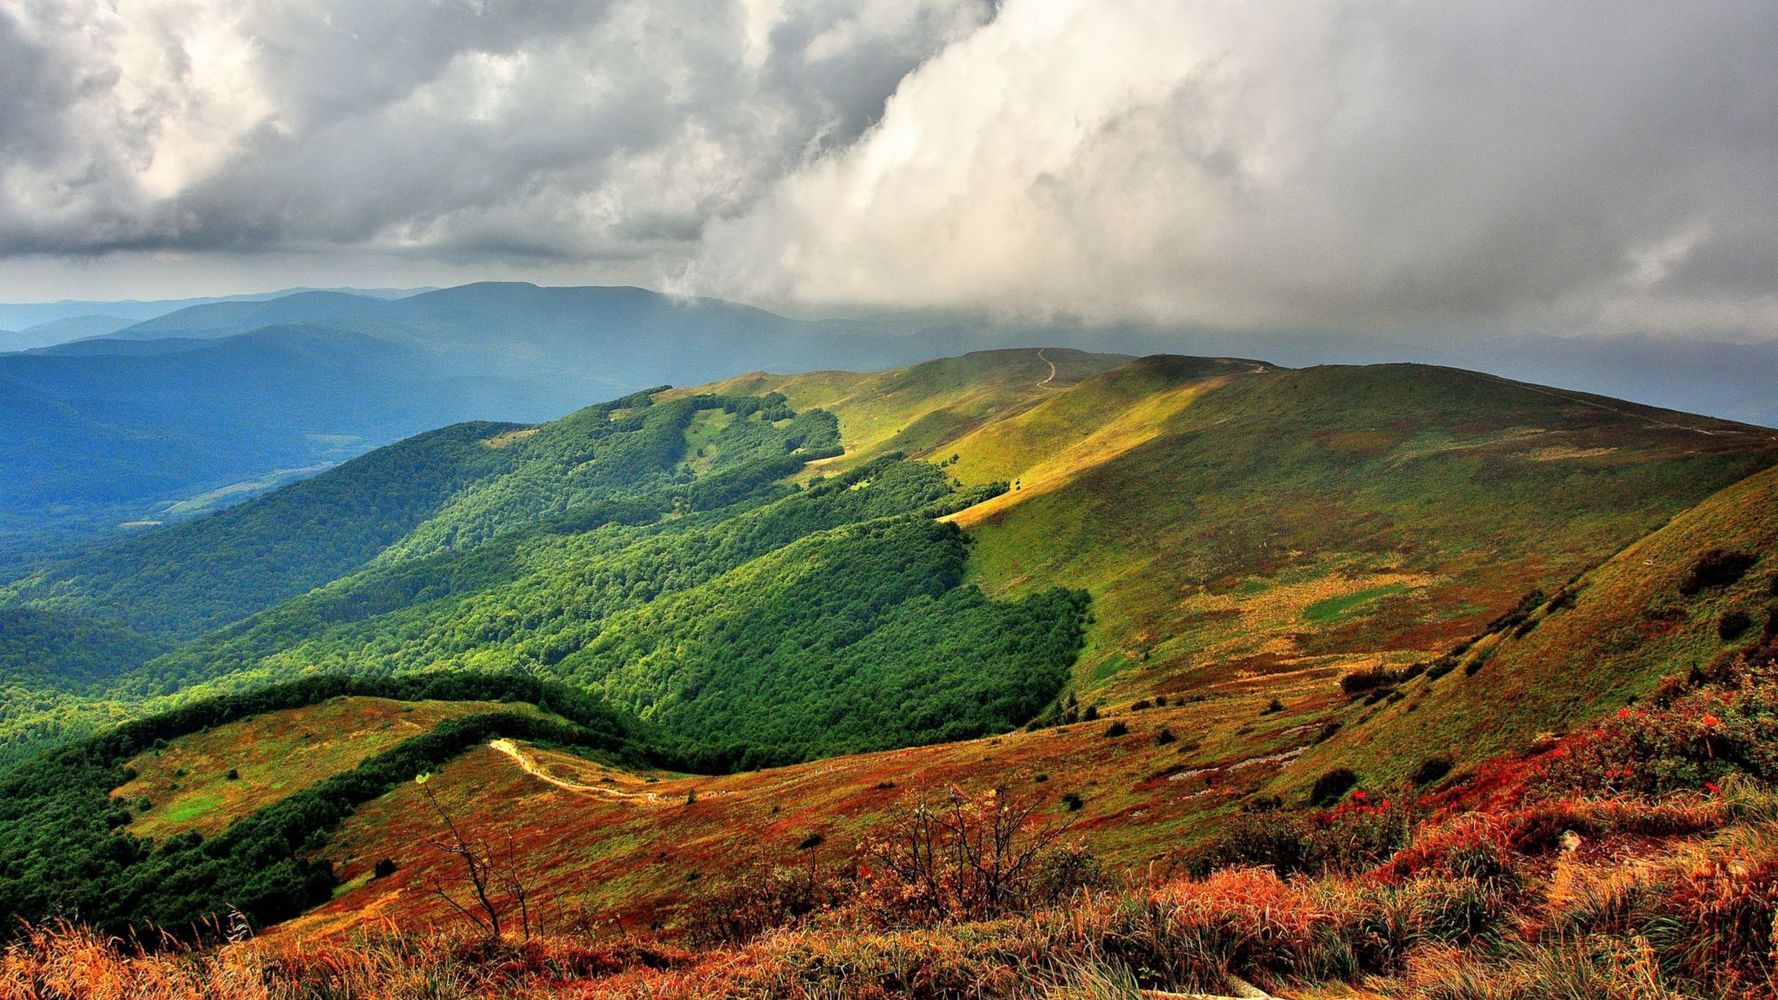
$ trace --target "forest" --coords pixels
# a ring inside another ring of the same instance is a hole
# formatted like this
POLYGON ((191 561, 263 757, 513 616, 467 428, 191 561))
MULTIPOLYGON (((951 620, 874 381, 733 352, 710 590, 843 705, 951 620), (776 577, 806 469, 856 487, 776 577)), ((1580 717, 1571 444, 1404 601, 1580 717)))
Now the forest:
POLYGON ((6 675, 22 697, 5 721, 14 759, 27 747, 67 738, 110 720, 318 672, 377 677, 452 669, 549 677, 598 694, 653 724, 686 759, 717 770, 953 739, 1016 727, 1037 714, 1060 693, 1084 635, 1085 594, 1055 589, 1013 601, 993 601, 964 581, 969 536, 937 518, 1006 488, 992 483, 964 490, 938 466, 890 454, 839 473, 807 475, 807 464, 840 453, 837 420, 818 408, 796 413, 781 396, 674 395, 655 389, 622 397, 541 426, 462 424, 381 449, 313 479, 223 513, 51 567, 0 590, 0 608, 86 623, 116 636, 102 678, 50 656, 6 675))

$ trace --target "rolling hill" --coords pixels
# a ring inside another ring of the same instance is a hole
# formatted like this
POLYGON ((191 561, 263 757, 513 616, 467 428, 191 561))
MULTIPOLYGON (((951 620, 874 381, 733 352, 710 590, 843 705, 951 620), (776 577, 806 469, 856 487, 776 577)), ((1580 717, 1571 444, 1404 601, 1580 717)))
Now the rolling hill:
POLYGON ((1424 757, 1440 755, 1467 764, 1522 749, 1532 734, 1565 731, 1589 718, 1646 700, 1664 676, 1707 670, 1729 649, 1765 628, 1778 603, 1778 470, 1766 470, 1721 490, 1579 576, 1524 603, 1522 612, 1443 659, 1446 669, 1435 678, 1430 670, 1395 687, 1404 696, 1378 707, 1307 757, 1306 765, 1344 763, 1380 779, 1401 777, 1424 757), (1720 578, 1708 575, 1713 554, 1738 556, 1720 578))
MULTIPOLYGON (((1114 869, 1198 870, 1218 858, 1306 866, 1333 823, 1310 804, 1377 816, 1349 787, 1416 802, 1401 838, 1474 792, 1529 796, 1527 754, 1556 755, 1619 707, 1681 712, 1685 697, 1721 699, 1723 718, 1760 718, 1719 693, 1772 636, 1778 436, 1769 430, 1452 369, 1403 364, 1289 369, 1255 359, 1109 356, 1048 348, 971 354, 882 372, 739 375, 701 388, 637 391, 543 424, 459 424, 395 444, 230 509, 42 568, 0 590, 0 611, 32 638, 6 661, 14 836, 0 851, 27 918, 57 893, 83 899, 107 926, 215 914, 185 867, 228 887, 227 902, 298 937, 461 920, 433 887, 453 863, 426 840, 451 816, 548 875, 551 919, 690 929, 739 873, 789 860, 854 858, 927 794, 1036 796, 1040 817, 1114 869), (56 837, 80 844, 89 862, 43 877, 56 837), (312 760, 292 782, 272 761, 312 760), (150 715, 110 733, 100 723, 150 715)), ((1514 847, 1539 866, 1550 839, 1514 847)), ((1391 855, 1347 844, 1371 865, 1391 855)))
POLYGON ((0 506, 0 574, 48 543, 71 550, 150 523, 180 520, 197 508, 238 501, 367 450, 454 421, 492 418, 529 421, 553 419, 591 401, 669 382, 697 382, 749 366, 873 365, 903 363, 932 351, 930 341, 857 324, 807 323, 716 300, 682 300, 633 288, 557 288, 491 283, 393 297, 373 293, 314 291, 190 304, 118 304, 124 316, 153 314, 101 336, 0 356, 0 414, 17 430, 0 449, 0 480, 10 487, 0 506))
MULTIPOLYGON (((1023 383, 990 420, 968 414, 946 368, 969 362, 939 362, 885 375, 748 376, 721 384, 782 392, 793 402, 827 407, 839 416, 852 461, 895 447, 937 462, 965 486, 1002 479, 1019 487, 952 516, 975 539, 970 578, 990 594, 1015 595, 1065 581, 1092 591, 1097 622, 1076 673, 1081 688, 1118 697, 1187 690, 1232 677, 1431 658, 1468 635, 1535 586, 1554 588, 1686 507, 1773 461, 1778 433, 1456 370, 1417 366, 1325 367, 1294 371, 1251 361, 1146 358, 1102 371, 1076 370, 1039 389, 1048 364, 1031 352, 1002 360, 1023 383)), ((972 398, 993 382, 964 379, 972 398)), ((1067 365, 1088 363, 1087 357, 1054 352, 1067 365)), ((971 355, 983 367, 999 356, 971 355)))

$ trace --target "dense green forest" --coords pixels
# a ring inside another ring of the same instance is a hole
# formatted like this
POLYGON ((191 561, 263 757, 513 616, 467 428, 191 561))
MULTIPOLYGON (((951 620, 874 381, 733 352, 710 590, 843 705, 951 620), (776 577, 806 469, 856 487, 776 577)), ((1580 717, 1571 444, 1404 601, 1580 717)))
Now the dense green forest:
POLYGON ((163 706, 318 672, 377 676, 446 669, 522 673, 564 679, 652 720, 699 766, 721 768, 948 739, 1012 727, 1032 717, 1059 693, 1081 642, 1084 595, 1052 591, 1014 602, 994 602, 962 583, 968 536, 935 518, 1005 488, 994 484, 961 493, 940 467, 889 455, 843 474, 790 482, 808 461, 840 452, 837 421, 823 410, 791 411, 782 396, 687 396, 656 401, 656 389, 610 401, 544 426, 463 425, 398 444, 242 507, 50 570, 5 592, 11 606, 108 617, 160 634, 209 629, 168 651, 146 650, 95 687, 53 683, 6 723, 11 739, 66 736, 140 706, 163 706))
POLYGON ((855 523, 811 535, 710 582, 612 616, 595 640, 559 664, 562 675, 596 689, 686 739, 694 735, 716 766, 761 766, 821 755, 976 736, 1033 717, 1060 691, 1079 646, 1086 595, 1051 591, 1014 604, 988 601, 975 586, 961 587, 967 537, 954 526, 908 514, 855 523))
POLYGON ((662 762, 643 730, 593 697, 529 677, 456 674, 391 679, 312 678, 189 704, 33 758, 0 778, 0 920, 7 926, 64 914, 118 934, 158 928, 193 938, 219 926, 233 909, 259 927, 288 918, 328 899, 337 881, 328 865, 309 856, 353 809, 493 736, 520 737, 594 751, 626 764, 662 762), (193 832, 151 842, 123 830, 140 804, 115 800, 108 793, 131 778, 126 763, 169 739, 260 713, 309 705, 340 695, 364 695, 412 701, 425 699, 493 701, 548 705, 554 717, 514 711, 477 714, 446 721, 336 776, 241 818, 208 840, 193 832))
POLYGON ((31 748, 85 733, 96 724, 127 717, 122 707, 108 702, 104 695, 120 676, 167 649, 165 643, 137 635, 122 628, 66 612, 25 608, 0 609, 0 726, 10 737, 0 742, 0 770, 29 754, 31 748), (68 710, 78 700, 82 709, 76 716, 68 710))

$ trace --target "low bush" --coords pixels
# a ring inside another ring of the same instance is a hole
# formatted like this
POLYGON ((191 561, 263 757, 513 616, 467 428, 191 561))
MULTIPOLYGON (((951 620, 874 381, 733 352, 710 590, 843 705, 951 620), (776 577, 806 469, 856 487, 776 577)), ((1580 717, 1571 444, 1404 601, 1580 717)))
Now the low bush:
POLYGON ((1725 642, 1732 642, 1744 635, 1751 627, 1753 623, 1751 616, 1743 610, 1737 609, 1726 613, 1718 620, 1718 635, 1725 642))
POLYGON ((1308 800, 1311 805, 1323 807, 1335 805, 1345 793, 1358 784, 1358 776, 1350 768, 1334 768, 1325 772, 1316 779, 1308 793, 1308 800))
POLYGON ((1060 869, 1045 864, 1048 848, 1060 838, 1061 828, 1036 821, 1040 801, 994 790, 972 798, 953 788, 942 802, 921 801, 893 821, 886 832, 864 845, 858 867, 859 901, 871 918, 886 925, 931 923, 951 919, 986 919, 1031 906, 1040 894, 1040 874, 1047 872, 1054 878, 1060 869))
POLYGON ((1411 779, 1416 786, 1424 786, 1433 784, 1443 779, 1451 772, 1453 765, 1451 758, 1446 755, 1438 755, 1424 759, 1416 769, 1411 779))
POLYGON ((1678 588, 1685 596, 1694 596, 1708 589, 1724 587, 1737 582, 1758 561, 1758 556, 1752 553, 1713 549, 1702 554, 1678 588))
POLYGON ((805 863, 749 870, 715 885, 690 908, 685 930, 690 940, 705 945, 743 945, 765 932, 791 926, 817 911, 833 907, 852 897, 851 888, 839 872, 822 872, 811 855, 805 863))

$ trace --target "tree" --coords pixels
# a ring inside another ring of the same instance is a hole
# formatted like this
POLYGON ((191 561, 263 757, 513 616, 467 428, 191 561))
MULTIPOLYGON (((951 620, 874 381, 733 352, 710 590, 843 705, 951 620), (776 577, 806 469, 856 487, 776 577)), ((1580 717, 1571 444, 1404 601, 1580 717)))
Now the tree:
POLYGON ((445 833, 425 839, 428 845, 460 863, 463 875, 453 879, 433 876, 431 890, 490 939, 502 937, 501 913, 516 906, 524 939, 528 942, 534 933, 542 934, 541 913, 533 916, 531 892, 513 840, 509 834, 503 851, 497 852, 486 838, 471 834, 452 816, 429 786, 431 774, 423 773, 414 778, 422 793, 443 824, 445 833))
POLYGON ((1042 800, 1015 796, 997 788, 972 798, 952 787, 945 803, 935 805, 923 799, 899 819, 890 835, 866 846, 861 874, 870 883, 880 911, 918 922, 955 918, 982 919, 1001 914, 1025 902, 1036 890, 1041 857, 1063 832, 1059 826, 1038 826, 1031 822, 1042 800))

